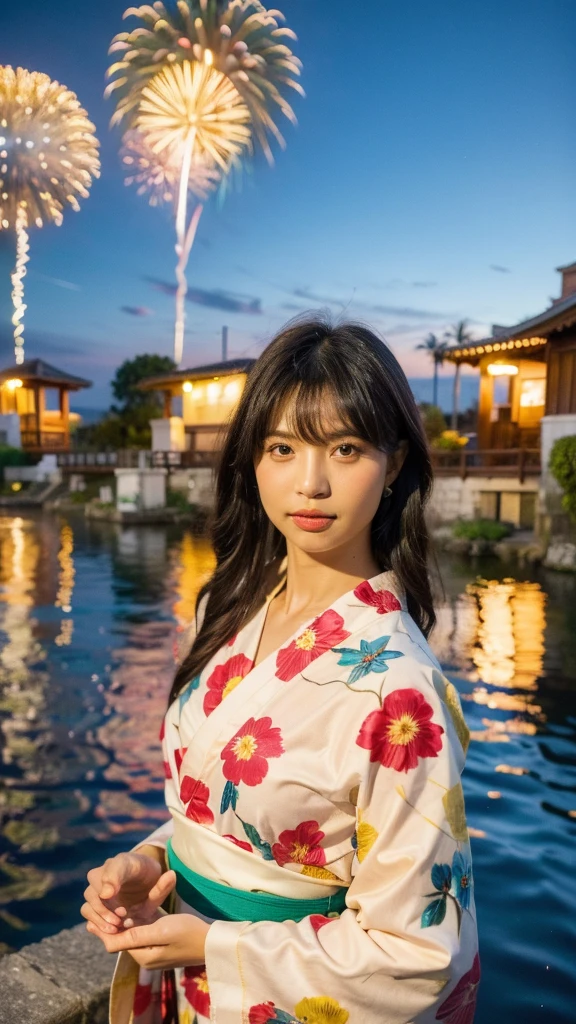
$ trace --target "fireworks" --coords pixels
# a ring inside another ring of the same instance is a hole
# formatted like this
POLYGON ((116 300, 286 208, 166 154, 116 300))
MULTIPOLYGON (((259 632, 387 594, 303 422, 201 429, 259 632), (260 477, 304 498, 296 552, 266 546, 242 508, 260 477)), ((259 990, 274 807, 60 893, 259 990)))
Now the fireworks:
POLYGON ((297 39, 292 30, 280 24, 284 19, 280 11, 269 11, 257 0, 231 0, 225 3, 214 0, 180 0, 168 9, 162 2, 128 8, 123 17, 136 16, 141 24, 130 32, 119 33, 113 40, 110 52, 121 56, 109 69, 108 76, 114 79, 107 89, 108 96, 116 91, 117 99, 113 125, 133 119, 137 114, 144 88, 163 67, 190 61, 210 64, 228 78, 248 107, 253 131, 269 161, 273 159, 268 139, 271 134, 281 145, 285 143, 270 111, 277 109, 294 124, 295 115, 282 90, 291 89, 305 95, 297 79, 301 72, 301 63, 285 42, 297 39))
POLYGON ((154 151, 159 153, 166 150, 175 158, 189 147, 196 161, 214 163, 225 173, 244 150, 251 150, 250 113, 241 96, 227 78, 209 65, 184 61, 181 65, 169 66, 159 73, 143 91, 136 124, 154 151))
POLYGON ((0 65, 0 228, 15 230, 17 238, 17 259, 12 278, 14 310, 13 320, 17 363, 23 362, 23 317, 25 309, 23 280, 28 259, 28 226, 42 227, 44 223, 53 222, 60 226, 66 206, 79 210, 78 197, 86 198, 93 178, 99 175, 98 145, 93 126, 75 94, 44 74, 0 65))
POLYGON ((34 223, 39 227, 50 221, 61 224, 66 205, 79 210, 78 196, 87 199, 92 178, 99 175, 98 144, 94 134, 95 129, 74 93, 42 73, 4 66, 0 68, 0 213, 2 228, 14 228, 20 207, 24 204, 29 227, 34 223))
MULTIPOLYGON (((153 151, 145 138, 139 131, 133 130, 125 133, 121 154, 122 162, 126 171, 125 185, 137 185, 137 194, 142 195, 148 194, 150 206, 156 206, 166 203, 175 203, 180 177, 180 167, 178 161, 165 151, 158 154, 153 151)), ((221 178, 218 169, 208 164, 194 163, 191 167, 188 183, 189 191, 203 203, 217 186, 221 178)))
MULTIPOLYGON (((167 174, 171 180, 171 166, 178 166, 178 185, 170 180, 166 196, 177 186, 176 215, 177 290, 176 294, 175 361, 181 361, 184 329, 184 303, 187 287, 184 271, 202 207, 197 205, 187 227, 187 196, 193 189, 188 182, 198 164, 218 168, 222 179, 259 145, 269 162, 273 163, 270 136, 284 147, 284 140, 273 115, 278 111, 295 124, 294 112, 282 92, 288 87, 304 95, 298 79, 302 65, 285 42, 296 38, 293 32, 279 23, 284 19, 279 11, 269 11, 257 0, 179 0, 169 8, 160 1, 128 9, 123 17, 136 17, 140 23, 131 31, 116 35, 109 51, 120 56, 107 71, 111 80, 105 95, 115 95, 116 107, 111 123, 137 128, 157 161, 145 179, 163 184, 167 174)), ((156 184, 152 190, 158 203, 156 184)))

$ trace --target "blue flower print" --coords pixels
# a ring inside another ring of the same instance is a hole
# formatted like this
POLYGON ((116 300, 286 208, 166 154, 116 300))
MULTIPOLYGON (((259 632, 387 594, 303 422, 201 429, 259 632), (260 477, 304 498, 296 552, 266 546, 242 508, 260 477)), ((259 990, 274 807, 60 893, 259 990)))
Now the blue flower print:
POLYGON ((335 653, 340 654, 339 665, 354 666, 347 681, 350 684, 373 672, 382 673, 387 671, 389 661, 403 656, 402 652, 385 650, 390 640, 390 636, 383 636, 373 641, 361 640, 359 649, 345 648, 333 648, 335 653))
POLYGON ((470 859, 464 856, 460 851, 456 851, 453 858, 452 865, 452 880, 450 892, 464 910, 469 909, 472 889, 472 869, 470 859))
POLYGON ((193 692, 198 689, 200 682, 200 675, 196 675, 189 683, 179 696, 179 712, 181 713, 185 705, 190 698, 193 692))
POLYGON ((426 907, 421 916, 421 927, 429 927, 441 924, 445 919, 448 900, 452 901, 456 911, 458 932, 460 932, 461 920, 463 911, 468 910, 470 905, 472 885, 471 864, 470 859, 458 850, 454 854, 451 866, 447 864, 434 864, 431 871, 431 880, 436 892, 426 894, 426 898, 434 897, 433 902, 426 907))

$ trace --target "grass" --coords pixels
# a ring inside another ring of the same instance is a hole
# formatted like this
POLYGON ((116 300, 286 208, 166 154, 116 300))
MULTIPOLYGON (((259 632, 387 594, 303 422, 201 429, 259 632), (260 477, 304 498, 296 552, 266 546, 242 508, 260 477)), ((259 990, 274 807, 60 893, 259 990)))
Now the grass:
POLYGON ((493 542, 497 542, 510 535, 512 531, 512 527, 504 523, 492 520, 482 519, 460 521, 453 526, 453 533, 455 537, 466 539, 471 541, 476 540, 484 540, 493 542))

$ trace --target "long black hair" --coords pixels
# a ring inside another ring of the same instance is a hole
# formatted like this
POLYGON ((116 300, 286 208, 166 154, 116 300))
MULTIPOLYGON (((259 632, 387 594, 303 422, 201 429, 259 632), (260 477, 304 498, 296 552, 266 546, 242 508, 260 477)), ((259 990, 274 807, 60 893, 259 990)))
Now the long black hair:
POLYGON ((388 454, 396 450, 402 440, 407 442, 407 454, 389 497, 383 496, 371 525, 372 554, 382 571, 393 570, 406 594, 409 612, 427 637, 435 622, 428 568, 428 537, 423 511, 432 486, 431 459, 419 412, 404 372, 388 347, 367 326, 349 321, 333 325, 322 316, 305 316, 291 321, 267 347, 251 369, 237 409, 228 428, 218 468, 212 538, 216 561, 215 572, 199 593, 196 608, 207 592, 208 598, 203 619, 190 651, 177 670, 170 697, 171 702, 189 679, 200 673, 217 651, 258 611, 269 587, 271 565, 286 555, 286 539, 268 518, 260 501, 254 465, 286 401, 293 398, 293 430, 307 443, 324 443, 321 413, 322 395, 330 395, 347 430, 388 454))

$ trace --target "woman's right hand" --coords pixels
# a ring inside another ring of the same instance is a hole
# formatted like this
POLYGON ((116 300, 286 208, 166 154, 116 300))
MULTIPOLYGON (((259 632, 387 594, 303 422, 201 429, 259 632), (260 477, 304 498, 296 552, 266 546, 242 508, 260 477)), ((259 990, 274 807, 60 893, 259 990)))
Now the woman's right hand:
POLYGON ((145 847, 150 853, 138 852, 123 853, 107 860, 99 867, 90 870, 87 875, 89 884, 84 893, 85 901, 81 909, 82 916, 103 931, 112 934, 122 930, 125 923, 145 923, 154 917, 159 907, 174 886, 175 876, 172 871, 165 872, 163 850, 152 847, 145 847))

